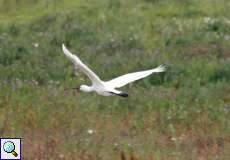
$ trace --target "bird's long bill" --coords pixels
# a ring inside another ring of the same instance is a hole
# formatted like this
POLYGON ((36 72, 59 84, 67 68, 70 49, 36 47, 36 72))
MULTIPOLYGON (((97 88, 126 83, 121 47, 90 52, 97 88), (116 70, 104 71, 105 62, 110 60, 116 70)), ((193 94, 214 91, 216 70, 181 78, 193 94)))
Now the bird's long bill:
POLYGON ((64 91, 71 90, 79 90, 79 87, 76 87, 72 88, 65 88, 64 91))

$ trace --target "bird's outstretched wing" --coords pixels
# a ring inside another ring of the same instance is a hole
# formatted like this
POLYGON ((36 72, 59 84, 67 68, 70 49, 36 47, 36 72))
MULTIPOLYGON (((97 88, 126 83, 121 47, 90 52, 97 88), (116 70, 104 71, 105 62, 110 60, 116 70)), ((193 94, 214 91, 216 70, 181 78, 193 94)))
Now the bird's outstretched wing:
POLYGON ((126 74, 111 80, 106 82, 106 85, 116 88, 122 87, 123 86, 127 84, 143 78, 148 76, 154 73, 160 72, 164 72, 166 69, 166 65, 163 64, 161 65, 156 68, 148 70, 137 72, 126 74))
POLYGON ((71 60, 75 67, 78 68, 87 75, 94 85, 102 85, 102 82, 98 76, 90 69, 75 55, 70 52, 65 46, 63 43, 62 46, 63 51, 67 58, 71 60))

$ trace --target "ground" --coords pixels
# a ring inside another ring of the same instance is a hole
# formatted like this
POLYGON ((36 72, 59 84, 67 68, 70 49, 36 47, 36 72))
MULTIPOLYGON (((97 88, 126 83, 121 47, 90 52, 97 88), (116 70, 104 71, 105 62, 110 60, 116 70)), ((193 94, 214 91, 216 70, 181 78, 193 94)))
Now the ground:
POLYGON ((24 159, 42 160, 53 159, 67 160, 71 159, 82 160, 169 160, 189 159, 200 160, 226 160, 230 159, 230 52, 230 2, 226 0, 145 0, 141 1, 135 0, 94 0, 90 1, 80 0, 0 0, 0 124, 0 137, 22 137, 24 159), (169 66, 166 72, 153 75, 147 78, 126 86, 120 89, 129 93, 129 98, 113 97, 103 97, 96 94, 81 93, 73 91, 66 92, 63 88, 74 87, 83 83, 90 84, 88 78, 78 70, 74 70, 72 65, 63 54, 61 48, 62 43, 66 44, 71 51, 76 54, 103 79, 107 80, 126 73, 153 68, 163 63, 169 66))

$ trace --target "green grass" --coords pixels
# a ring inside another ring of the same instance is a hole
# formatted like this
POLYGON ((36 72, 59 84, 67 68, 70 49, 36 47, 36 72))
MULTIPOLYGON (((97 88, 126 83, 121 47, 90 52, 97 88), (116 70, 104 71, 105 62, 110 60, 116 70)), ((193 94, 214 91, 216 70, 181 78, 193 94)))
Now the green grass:
POLYGON ((80 0, 75 1, 71 0, 64 1, 46 0, 41 1, 17 0, 18 4, 12 0, 0 0, 0 120, 0 137, 23 137, 23 159, 78 159, 82 160, 133 159, 159 160, 164 159, 217 159, 226 160, 230 158, 229 152, 230 146, 230 94, 230 15, 229 11, 230 3, 225 0, 205 0, 201 1, 193 0, 145 0, 141 1, 101 0, 86 1, 80 0), (168 64, 169 68, 166 73, 157 74, 129 85, 121 89, 129 93, 129 98, 125 99, 118 97, 102 97, 95 94, 78 93, 73 91, 64 92, 64 88, 72 87, 89 81, 87 77, 78 71, 74 72, 71 63, 64 57, 61 48, 63 42, 99 75, 106 80, 130 72, 152 68, 162 63, 168 64), (92 134, 88 134, 88 130, 93 130, 92 134))

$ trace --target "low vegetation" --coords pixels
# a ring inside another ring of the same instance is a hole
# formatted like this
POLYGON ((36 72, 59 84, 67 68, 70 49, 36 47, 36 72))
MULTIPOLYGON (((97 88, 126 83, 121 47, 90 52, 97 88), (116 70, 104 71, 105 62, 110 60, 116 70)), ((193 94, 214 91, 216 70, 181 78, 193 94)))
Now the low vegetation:
POLYGON ((86 1, 82 0, 31 0, 0 0, 0 137, 22 137, 24 159, 45 160, 49 159, 62 160, 76 159, 83 160, 160 160, 197 159, 202 160, 215 159, 226 160, 230 159, 230 62, 230 2, 225 0, 173 0, 145 0, 141 1, 103 0, 86 1), (102 97, 95 94, 88 94, 71 91, 65 92, 64 88, 72 87, 89 81, 85 75, 74 69, 71 64, 64 56, 61 49, 61 43, 64 43, 96 72, 103 79, 109 79, 130 72, 152 68, 162 63, 166 63, 169 67, 166 73, 156 74, 121 89, 129 93, 129 98, 111 97, 102 97))

